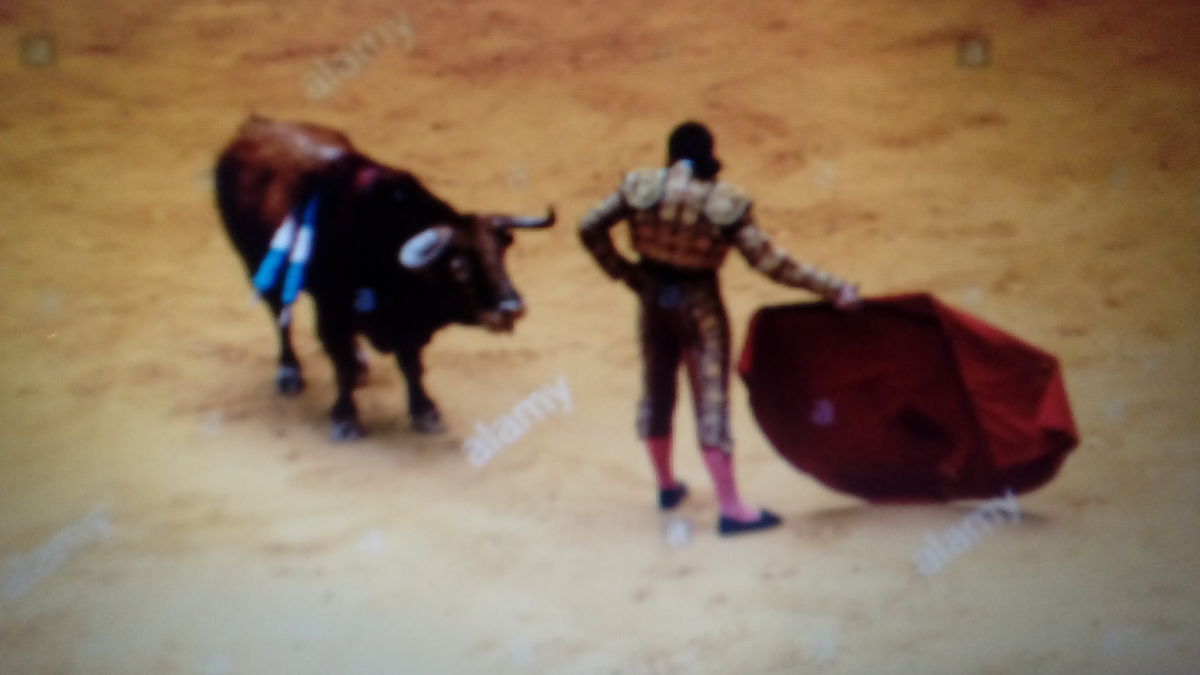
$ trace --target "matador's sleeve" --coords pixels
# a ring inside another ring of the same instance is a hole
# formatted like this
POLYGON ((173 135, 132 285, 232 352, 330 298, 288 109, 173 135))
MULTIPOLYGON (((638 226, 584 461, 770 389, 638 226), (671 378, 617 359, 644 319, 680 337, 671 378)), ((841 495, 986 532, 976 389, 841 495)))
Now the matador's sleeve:
POLYGON ((827 299, 833 299, 849 283, 806 263, 795 260, 785 251, 775 246, 755 222, 752 209, 749 204, 734 226, 732 240, 737 249, 752 267, 777 283, 812 291, 827 299))
POLYGON ((610 231, 612 227, 628 215, 629 208, 620 189, 607 197, 581 220, 579 226, 579 236, 584 246, 605 272, 612 278, 618 280, 628 278, 634 264, 619 253, 612 242, 610 231))

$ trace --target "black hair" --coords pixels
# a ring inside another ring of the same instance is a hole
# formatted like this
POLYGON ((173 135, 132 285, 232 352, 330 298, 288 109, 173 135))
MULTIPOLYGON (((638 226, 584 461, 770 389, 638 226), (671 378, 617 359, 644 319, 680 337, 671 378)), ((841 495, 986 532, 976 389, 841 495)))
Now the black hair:
POLYGON ((713 135, 705 125, 694 121, 687 121, 678 125, 672 132, 668 140, 668 163, 673 165, 676 161, 691 160, 694 176, 702 180, 710 180, 716 177, 723 166, 713 153, 715 143, 713 135))

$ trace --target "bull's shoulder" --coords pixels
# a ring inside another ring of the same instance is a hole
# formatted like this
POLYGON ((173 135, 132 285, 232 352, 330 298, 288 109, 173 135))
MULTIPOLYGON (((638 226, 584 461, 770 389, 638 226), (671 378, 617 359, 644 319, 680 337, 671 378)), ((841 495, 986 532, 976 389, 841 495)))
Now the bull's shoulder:
POLYGON ((723 227, 735 224, 744 217, 752 205, 752 201, 746 193, 736 186, 723 182, 717 182, 710 193, 704 206, 704 212, 709 221, 718 226, 723 227))
POLYGON ((662 199, 665 191, 666 177, 667 173, 665 169, 639 169, 628 173, 625 177, 621 189, 622 196, 629 205, 637 209, 648 209, 662 199))
POLYGON ((314 124, 277 121, 259 117, 251 117, 240 127, 235 145, 243 154, 268 160, 272 163, 292 163, 307 168, 313 168, 338 159, 355 151, 351 142, 344 134, 334 129, 314 124))

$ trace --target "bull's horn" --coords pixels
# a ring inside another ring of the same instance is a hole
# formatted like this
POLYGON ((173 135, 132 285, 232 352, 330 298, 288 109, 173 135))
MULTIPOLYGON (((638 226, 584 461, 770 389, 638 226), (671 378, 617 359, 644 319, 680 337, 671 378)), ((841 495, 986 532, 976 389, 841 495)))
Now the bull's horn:
POLYGON ((404 267, 415 270, 424 268, 439 258, 447 249, 453 237, 453 230, 449 226, 437 225, 426 229, 410 238, 402 247, 399 253, 399 261, 404 267))
POLYGON ((514 228, 525 229, 538 229, 547 228, 553 225, 556 221, 556 215, 554 207, 550 205, 546 216, 501 216, 496 218, 494 223, 497 228, 504 229, 514 228))

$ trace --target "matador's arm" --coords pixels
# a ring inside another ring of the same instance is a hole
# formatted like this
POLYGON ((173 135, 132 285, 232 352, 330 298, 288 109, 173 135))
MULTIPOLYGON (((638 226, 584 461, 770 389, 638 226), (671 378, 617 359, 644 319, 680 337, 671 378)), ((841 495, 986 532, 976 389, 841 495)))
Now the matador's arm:
POLYGON ((813 291, 824 298, 849 305, 857 301, 857 291, 854 286, 811 265, 795 260, 783 250, 775 246, 756 224, 751 208, 747 208, 733 235, 733 244, 752 267, 777 283, 813 291))
POLYGON ((579 226, 579 236, 584 246, 605 272, 615 280, 628 280, 632 274, 634 267, 633 263, 618 252, 613 243, 610 233, 611 228, 628 215, 629 208, 621 192, 617 191, 607 197, 581 220, 579 226))

